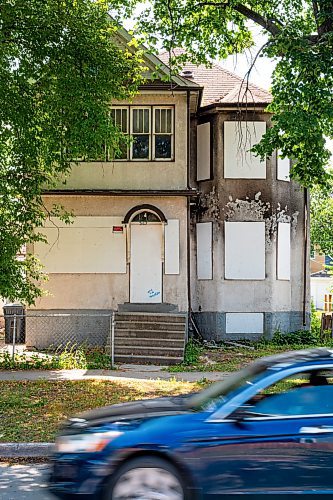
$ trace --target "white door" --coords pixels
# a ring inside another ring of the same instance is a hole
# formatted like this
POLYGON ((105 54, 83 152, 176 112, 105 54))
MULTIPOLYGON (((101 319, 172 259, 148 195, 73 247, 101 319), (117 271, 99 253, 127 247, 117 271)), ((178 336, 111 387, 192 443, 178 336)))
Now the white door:
POLYGON ((162 224, 151 224, 131 224, 131 249, 130 272, 130 302, 135 303, 162 303, 162 224))

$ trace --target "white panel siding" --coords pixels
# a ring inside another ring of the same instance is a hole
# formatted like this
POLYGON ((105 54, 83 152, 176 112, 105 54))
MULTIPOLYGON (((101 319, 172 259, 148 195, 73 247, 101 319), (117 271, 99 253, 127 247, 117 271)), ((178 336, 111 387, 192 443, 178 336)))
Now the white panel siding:
POLYGON ((66 225, 56 219, 52 221, 58 226, 50 225, 40 230, 47 238, 48 244, 37 241, 34 245, 34 251, 45 267, 45 271, 49 273, 126 273, 126 228, 123 229, 123 233, 112 233, 113 226, 121 226, 123 217, 75 217, 72 225, 66 225))
POLYGON ((240 121, 226 121, 224 124, 224 178, 241 178, 266 179, 266 160, 262 161, 256 156, 249 151, 255 144, 259 143, 266 130, 266 122, 240 121))
POLYGON ((264 317, 263 313, 226 313, 226 334, 262 334, 264 330, 264 317))
POLYGON ((206 222, 202 223, 197 223, 196 227, 197 239, 197 277, 199 280, 212 279, 213 270, 212 265, 212 222, 206 222))
POLYGON ((265 222, 225 222, 225 278, 239 280, 261 280, 265 279, 265 222))
POLYGON ((279 150, 277 157, 277 179, 280 180, 286 181, 290 181, 290 162, 289 158, 283 158, 283 160, 280 156, 280 152, 279 150))
POLYGON ((165 274, 179 274, 179 247, 180 243, 179 232, 179 220, 177 219, 171 220, 169 219, 167 224, 164 226, 165 232, 165 274))
POLYGON ((210 179, 211 175, 211 171, 210 164, 211 160, 210 155, 210 122, 208 122, 197 126, 197 179, 198 181, 210 179))
POLYGON ((277 279, 286 280, 290 280, 290 262, 291 258, 290 239, 290 223, 278 223, 277 253, 277 279))

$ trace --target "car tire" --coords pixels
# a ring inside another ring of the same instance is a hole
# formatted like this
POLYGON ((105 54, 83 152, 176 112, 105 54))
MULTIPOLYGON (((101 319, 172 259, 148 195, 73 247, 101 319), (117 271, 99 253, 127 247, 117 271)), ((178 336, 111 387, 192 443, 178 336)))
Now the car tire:
POLYGON ((169 462, 158 457, 139 457, 128 461, 114 474, 106 486, 105 491, 104 500, 186 500, 187 496, 184 482, 180 475, 179 471, 169 462))

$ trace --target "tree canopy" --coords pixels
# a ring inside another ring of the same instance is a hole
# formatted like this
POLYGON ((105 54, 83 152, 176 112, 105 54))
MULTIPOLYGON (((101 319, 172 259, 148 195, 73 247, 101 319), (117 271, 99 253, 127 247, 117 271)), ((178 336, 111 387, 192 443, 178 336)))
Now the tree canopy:
POLYGON ((311 190, 310 221, 310 227, 311 245, 313 249, 327 255, 333 256, 333 183, 331 180, 330 185, 330 189, 324 190, 317 186, 311 190))
POLYGON ((30 256, 21 261, 16 258, 22 247, 41 238, 34 229, 42 226, 46 216, 62 214, 59 206, 47 212, 43 204, 42 195, 43 189, 52 185, 59 175, 68 171, 71 160, 79 157, 90 158, 100 158, 102 145, 117 151, 120 136, 118 131, 109 119, 109 106, 113 99, 124 99, 134 94, 141 80, 141 68, 142 58, 139 50, 133 54, 127 47, 115 42, 117 28, 108 15, 108 3, 102 0, 3 0, 0 4, 0 230, 0 296, 30 303, 41 293, 38 282, 41 276, 37 260, 30 256))
MULTIPOLYGON (((253 149, 262 156, 271 154, 276 149, 280 150, 282 157, 288 157, 293 160, 292 176, 305 186, 327 184, 328 176, 326 167, 331 154, 325 146, 325 136, 333 137, 333 4, 331 0, 149 0, 147 7, 140 15, 138 31, 145 36, 152 48, 161 43, 172 54, 173 48, 182 47, 190 55, 192 62, 203 63, 216 59, 222 59, 229 55, 239 53, 255 44, 250 25, 258 25, 268 40, 259 52, 276 61, 271 90, 274 100, 268 108, 273 114, 272 120, 273 126, 269 129, 261 143, 253 149)), ((138 0, 125 1, 127 16, 138 0)))

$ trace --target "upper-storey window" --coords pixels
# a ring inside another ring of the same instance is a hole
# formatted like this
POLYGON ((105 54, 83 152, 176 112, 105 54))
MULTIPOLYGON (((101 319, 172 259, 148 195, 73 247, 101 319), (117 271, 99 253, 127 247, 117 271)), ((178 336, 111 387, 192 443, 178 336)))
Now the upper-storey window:
MULTIPOLYGON (((129 131, 129 115, 127 107, 118 107, 111 109, 110 115, 113 122, 123 133, 127 135, 129 131)), ((119 150, 115 154, 115 159, 121 160, 121 159, 125 160, 128 156, 128 145, 123 142, 119 146, 119 150)), ((106 158, 112 157, 114 155, 107 154, 106 158)))
POLYGON ((133 140, 131 146, 131 153, 130 158, 134 160, 151 160, 151 149, 150 145, 151 141, 151 109, 148 107, 145 108, 141 107, 131 108, 131 132, 133 140))
POLYGON ((124 134, 130 133, 132 140, 128 146, 121 146, 121 153, 116 154, 114 160, 120 160, 143 161, 165 161, 174 159, 174 106, 115 106, 111 111, 111 118, 124 134))
POLYGON ((158 108, 154 107, 153 132, 153 155, 154 159, 172 159, 173 155, 173 108, 158 108))

